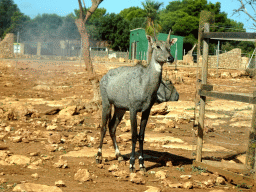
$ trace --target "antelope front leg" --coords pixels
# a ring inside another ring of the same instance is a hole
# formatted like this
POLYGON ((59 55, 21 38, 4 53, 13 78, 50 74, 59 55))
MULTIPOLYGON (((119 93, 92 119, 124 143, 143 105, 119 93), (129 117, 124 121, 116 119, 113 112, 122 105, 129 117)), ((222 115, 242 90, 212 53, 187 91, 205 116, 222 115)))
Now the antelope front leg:
POLYGON ((134 111, 131 111, 130 109, 130 119, 131 123, 132 137, 132 153, 130 159, 130 172, 135 172, 135 150, 137 138, 137 119, 136 114, 138 114, 134 111))
POLYGON ((151 110, 148 110, 144 112, 143 111, 142 115, 140 127, 139 138, 139 145, 140 151, 139 162, 140 170, 144 172, 146 172, 146 169, 144 163, 144 162, 143 145, 145 133, 145 130, 149 115, 150 111, 151 110))

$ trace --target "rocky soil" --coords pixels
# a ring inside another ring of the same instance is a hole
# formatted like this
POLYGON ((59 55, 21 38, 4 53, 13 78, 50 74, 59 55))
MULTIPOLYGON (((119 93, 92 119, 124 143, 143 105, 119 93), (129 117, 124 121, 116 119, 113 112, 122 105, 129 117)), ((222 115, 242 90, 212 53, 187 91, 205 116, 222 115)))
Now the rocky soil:
MULTIPOLYGON (((153 106, 147 127, 145 139, 145 164, 147 168, 147 173, 140 172, 138 163, 136 160, 136 173, 129 174, 129 157, 131 150, 131 139, 129 113, 127 112, 117 130, 117 139, 124 161, 120 163, 115 159, 113 145, 108 132, 104 140, 103 153, 104 160, 102 164, 95 164, 95 157, 99 142, 101 122, 101 106, 92 102, 93 92, 84 69, 79 63, 70 61, 6 60, 0 60, 0 191, 45 191, 49 192, 74 191, 137 191, 157 192, 174 191, 209 191, 213 192, 232 191, 256 191, 255 187, 242 184, 238 185, 227 180, 217 172, 211 173, 204 169, 195 167, 191 164, 195 158, 196 142, 198 111, 198 105, 195 106, 196 90, 196 69, 179 67, 176 72, 172 66, 164 66, 163 77, 171 80, 180 94, 180 100, 176 102, 168 102, 153 106)), ((252 106, 244 103, 207 98, 203 155, 204 159, 213 160, 228 163, 244 164, 252 113, 252 106)), ((215 70, 209 70, 209 84, 215 84, 214 90, 223 91, 250 93, 255 91, 256 82, 248 77, 244 71, 232 70, 220 70, 218 75, 215 70)), ((95 67, 98 74, 102 76, 110 69, 121 65, 106 63, 96 63, 95 67)), ((229 170, 239 174, 253 176, 246 172, 239 170, 229 170)))

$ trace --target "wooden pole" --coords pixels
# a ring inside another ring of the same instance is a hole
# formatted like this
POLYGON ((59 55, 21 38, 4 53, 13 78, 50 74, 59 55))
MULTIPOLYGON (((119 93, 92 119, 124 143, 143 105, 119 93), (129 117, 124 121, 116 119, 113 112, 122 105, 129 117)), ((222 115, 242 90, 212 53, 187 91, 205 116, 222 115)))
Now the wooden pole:
POLYGON ((217 52, 217 64, 216 75, 218 76, 219 62, 219 53, 220 41, 218 41, 217 52))
POLYGON ((246 157, 246 166, 248 169, 252 169, 256 170, 256 166, 255 155, 256 139, 256 105, 253 105, 253 112, 252 117, 251 128, 249 132, 249 138, 247 150, 246 157))
MULTIPOLYGON (((200 100, 199 117, 198 130, 197 149, 197 153, 196 160, 200 162, 201 162, 202 158, 202 154, 203 138, 204 120, 205 113, 205 109, 206 97, 204 96, 200 96, 200 100)), ((203 52, 202 71, 202 84, 206 84, 207 83, 208 65, 208 61, 209 43, 209 39, 204 39, 203 42, 203 52)), ((209 23, 205 23, 204 28, 204 32, 209 32, 209 23)))

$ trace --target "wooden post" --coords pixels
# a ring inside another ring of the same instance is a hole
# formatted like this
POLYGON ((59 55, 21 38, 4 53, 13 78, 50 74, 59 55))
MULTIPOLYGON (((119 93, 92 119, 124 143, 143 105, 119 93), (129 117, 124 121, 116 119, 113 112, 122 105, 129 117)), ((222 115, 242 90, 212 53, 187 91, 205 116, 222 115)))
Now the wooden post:
POLYGON ((217 52, 217 64, 216 75, 218 76, 219 62, 219 51, 220 45, 220 41, 218 41, 217 52))
POLYGON ((128 62, 129 58, 129 51, 127 49, 126 58, 126 64, 128 62))
MULTIPOLYGON (((204 121, 205 111, 205 107, 206 97, 204 96, 200 96, 200 100, 199 117, 198 130, 197 149, 197 153, 196 160, 200 162, 201 162, 202 158, 202 154, 203 138, 204 121)), ((203 52, 202 71, 202 84, 206 84, 207 83, 208 65, 208 60, 209 44, 209 39, 204 39, 203 42, 203 52)), ((204 28, 204 32, 209 32, 209 23, 205 23, 204 28)))
POLYGON ((41 42, 37 42, 37 56, 41 56, 41 42))
POLYGON ((253 112, 252 117, 251 128, 249 132, 249 138, 247 150, 246 157, 246 166, 248 169, 252 169, 256 170, 255 162, 256 163, 255 159, 256 159, 255 155, 256 139, 256 105, 253 105, 253 112))

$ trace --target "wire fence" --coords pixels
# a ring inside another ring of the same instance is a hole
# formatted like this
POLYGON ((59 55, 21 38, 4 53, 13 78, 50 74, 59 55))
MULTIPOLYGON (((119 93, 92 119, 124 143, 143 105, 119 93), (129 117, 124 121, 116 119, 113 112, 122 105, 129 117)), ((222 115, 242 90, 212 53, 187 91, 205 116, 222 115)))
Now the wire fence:
MULTIPOLYGON (((19 44, 15 43, 14 48, 14 53, 19 57, 23 58, 42 59, 65 60, 74 60, 83 59, 82 56, 82 49, 83 49, 80 38, 77 40, 59 40, 48 42, 30 42, 26 41, 19 44)), ((90 42, 90 56, 93 58, 97 57, 98 58, 104 57, 105 58, 121 58, 119 57, 126 58, 127 56, 127 52, 114 51, 108 48, 108 46, 105 42, 101 41, 97 41, 99 42, 90 42)))

